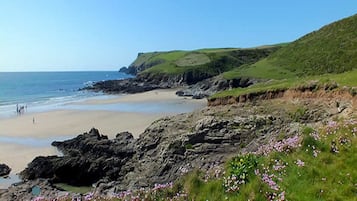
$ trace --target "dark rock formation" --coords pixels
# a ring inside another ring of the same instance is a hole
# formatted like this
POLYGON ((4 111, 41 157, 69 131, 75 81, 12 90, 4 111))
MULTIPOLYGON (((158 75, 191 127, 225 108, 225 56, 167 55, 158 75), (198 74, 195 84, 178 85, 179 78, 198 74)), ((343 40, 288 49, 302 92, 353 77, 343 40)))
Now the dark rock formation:
POLYGON ((226 80, 221 76, 215 76, 215 77, 203 80, 193 85, 191 85, 187 87, 176 92, 176 95, 180 96, 184 96, 191 97, 194 99, 200 99, 211 96, 212 95, 220 91, 240 87, 242 88, 247 87, 256 83, 260 81, 256 79, 244 78, 238 78, 230 80, 226 80))
POLYGON ((6 176, 7 175, 11 172, 11 168, 5 164, 0 164, 0 178, 2 176, 6 176))
POLYGON ((101 91, 107 93, 113 94, 114 93, 137 93, 163 88, 168 88, 170 87, 166 85, 162 85, 154 83, 150 83, 140 79, 141 78, 128 78, 130 79, 118 80, 113 80, 101 81, 96 83, 92 86, 90 86, 83 89, 86 90, 90 90, 98 92, 101 91))
POLYGON ((36 157, 21 174, 23 178, 31 180, 37 178, 48 178, 55 182, 62 182, 74 185, 89 185, 97 181, 102 178, 106 177, 112 180, 114 180, 123 175, 117 174, 120 172, 125 173, 126 170, 122 170, 121 167, 131 158, 134 153, 133 146, 133 136, 129 133, 118 134, 114 140, 108 140, 108 138, 99 134, 98 130, 93 129, 88 133, 82 134, 73 139, 62 142, 53 142, 52 145, 55 146, 64 153, 63 157, 54 156, 44 157, 36 157))

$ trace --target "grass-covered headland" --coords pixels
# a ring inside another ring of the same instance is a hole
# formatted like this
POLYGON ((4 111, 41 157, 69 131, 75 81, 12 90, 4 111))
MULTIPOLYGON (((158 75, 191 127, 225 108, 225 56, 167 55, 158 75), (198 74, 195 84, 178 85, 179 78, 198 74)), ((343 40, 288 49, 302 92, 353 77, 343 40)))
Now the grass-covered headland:
POLYGON ((230 80, 238 78, 250 78, 264 80, 261 83, 247 88, 238 88, 221 92, 212 96, 211 99, 233 97, 237 97, 244 94, 257 93, 262 93, 272 91, 284 91, 290 89, 295 89, 305 84, 309 85, 309 83, 314 82, 322 83, 329 82, 333 82, 337 84, 339 89, 348 87, 351 88, 351 94, 355 95, 355 86, 357 86, 357 15, 355 15, 322 27, 320 30, 310 33, 295 41, 284 45, 277 51, 253 64, 248 64, 223 73, 224 78, 230 80))

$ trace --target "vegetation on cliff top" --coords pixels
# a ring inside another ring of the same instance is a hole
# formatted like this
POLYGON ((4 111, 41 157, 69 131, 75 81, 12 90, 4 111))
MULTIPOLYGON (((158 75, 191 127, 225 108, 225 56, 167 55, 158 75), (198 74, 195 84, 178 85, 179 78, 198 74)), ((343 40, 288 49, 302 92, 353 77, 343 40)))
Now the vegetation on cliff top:
POLYGON ((212 98, 217 98, 230 96, 237 97, 243 94, 265 92, 276 90, 283 90, 291 88, 295 88, 301 85, 312 81, 323 82, 327 80, 331 82, 335 82, 341 87, 347 86, 350 87, 357 86, 357 71, 355 70, 357 67, 357 15, 355 15, 322 27, 320 30, 312 32, 293 42, 285 45, 277 51, 253 64, 245 65, 223 73, 223 77, 229 80, 237 78, 251 78, 269 80, 269 82, 262 83, 248 88, 239 88, 215 94, 212 98))
POLYGON ((214 76, 245 64, 249 64, 253 63, 275 51, 279 46, 265 46, 263 47, 252 48, 246 49, 228 48, 205 49, 190 51, 176 51, 162 52, 140 53, 137 59, 128 67, 138 69, 139 74, 159 74, 176 75, 195 71, 210 76, 214 76))
POLYGON ((280 79, 296 77, 303 77, 309 75, 319 75, 327 73, 342 73, 357 68, 357 14, 325 26, 320 29, 320 30, 312 32, 293 42, 286 45, 270 55, 266 58, 259 61, 251 65, 247 65, 243 68, 238 68, 224 74, 227 79, 231 79, 235 77, 249 77, 271 79, 280 79))
POLYGON ((356 96, 357 76, 357 68, 356 70, 348 71, 343 73, 337 74, 326 74, 317 76, 309 76, 300 78, 294 77, 287 79, 283 79, 271 80, 267 82, 261 82, 246 88, 236 88, 229 90, 222 91, 215 94, 209 98, 211 100, 216 98, 231 97, 237 97, 245 94, 258 93, 270 92, 275 91, 284 91, 290 89, 308 88, 314 91, 321 89, 338 89, 347 88, 351 94, 351 95, 356 96), (333 88, 326 86, 328 85, 334 85, 333 88))

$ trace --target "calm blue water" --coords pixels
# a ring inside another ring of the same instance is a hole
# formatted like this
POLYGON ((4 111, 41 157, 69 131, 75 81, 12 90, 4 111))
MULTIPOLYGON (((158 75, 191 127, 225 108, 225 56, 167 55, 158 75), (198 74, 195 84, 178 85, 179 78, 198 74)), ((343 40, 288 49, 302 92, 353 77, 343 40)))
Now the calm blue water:
POLYGON ((112 79, 121 79, 130 77, 130 75, 112 71, 113 72, 106 72, 101 72, 0 72, 0 116, 6 115, 11 111, 16 114, 16 104, 22 105, 26 105, 30 108, 54 104, 60 103, 62 104, 67 101, 71 101, 98 95, 96 93, 84 91, 77 91, 81 88, 94 83, 93 82, 112 79))

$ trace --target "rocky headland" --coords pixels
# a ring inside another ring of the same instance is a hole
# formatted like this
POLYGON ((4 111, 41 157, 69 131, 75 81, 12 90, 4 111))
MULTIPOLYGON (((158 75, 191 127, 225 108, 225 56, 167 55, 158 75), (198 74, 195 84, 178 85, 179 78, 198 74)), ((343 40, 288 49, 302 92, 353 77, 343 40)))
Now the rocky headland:
POLYGON ((107 93, 115 94, 122 93, 136 93, 148 91, 156 89, 183 88, 176 93, 180 96, 189 96, 195 98, 202 98, 207 97, 219 91, 237 87, 246 87, 259 81, 259 79, 239 78, 227 79, 220 75, 221 73, 236 67, 254 63, 261 59, 266 57, 280 48, 280 46, 266 46, 268 47, 241 49, 215 49, 207 51, 203 50, 187 51, 188 52, 180 51, 144 53, 139 53, 137 59, 128 67, 121 68, 120 72, 124 72, 136 76, 133 78, 122 80, 111 80, 99 82, 85 88, 83 90, 101 91, 107 93), (166 65, 168 70, 157 70, 162 65, 166 65), (178 55, 176 60, 170 60, 170 55, 178 55))

